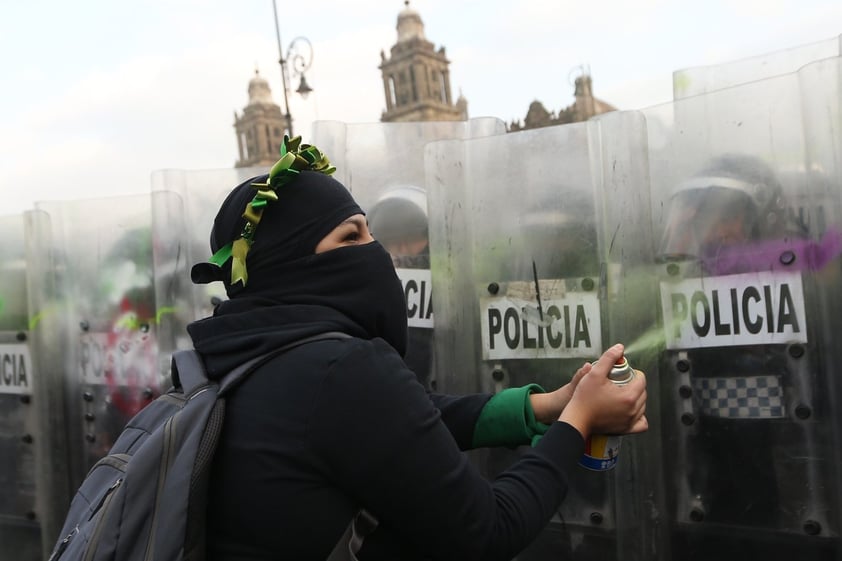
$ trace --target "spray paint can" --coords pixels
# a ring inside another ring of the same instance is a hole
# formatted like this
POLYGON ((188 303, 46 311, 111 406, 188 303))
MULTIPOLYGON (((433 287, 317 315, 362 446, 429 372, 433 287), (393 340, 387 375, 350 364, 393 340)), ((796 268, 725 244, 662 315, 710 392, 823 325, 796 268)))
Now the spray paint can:
MULTIPOLYGON (((594 471, 606 471, 614 468, 618 460, 620 448, 621 437, 609 435, 592 435, 585 441, 585 451, 579 462, 581 466, 594 471)), ((609 373, 608 378, 617 385, 625 385, 633 379, 635 374, 627 360, 623 355, 615 364, 609 373)))

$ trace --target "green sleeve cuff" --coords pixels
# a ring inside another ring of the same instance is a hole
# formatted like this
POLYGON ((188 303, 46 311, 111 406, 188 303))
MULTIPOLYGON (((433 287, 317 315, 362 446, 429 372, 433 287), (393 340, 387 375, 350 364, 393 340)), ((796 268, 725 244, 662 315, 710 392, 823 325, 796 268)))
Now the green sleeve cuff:
POLYGON ((483 408, 475 425, 473 440, 472 444, 474 448, 487 447, 514 447, 522 445, 534 445, 547 430, 549 426, 536 421, 528 396, 532 393, 543 393, 544 389, 534 383, 523 387, 506 389, 494 395, 483 408))

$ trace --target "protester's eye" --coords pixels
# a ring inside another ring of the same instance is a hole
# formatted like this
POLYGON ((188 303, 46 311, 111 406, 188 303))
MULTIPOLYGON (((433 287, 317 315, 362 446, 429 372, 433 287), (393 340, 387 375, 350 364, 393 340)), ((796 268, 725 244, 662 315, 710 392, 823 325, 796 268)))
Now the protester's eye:
POLYGON ((343 241, 346 242, 355 242, 359 240, 360 238, 360 234, 358 230, 354 229, 353 231, 350 231, 344 236, 343 241))

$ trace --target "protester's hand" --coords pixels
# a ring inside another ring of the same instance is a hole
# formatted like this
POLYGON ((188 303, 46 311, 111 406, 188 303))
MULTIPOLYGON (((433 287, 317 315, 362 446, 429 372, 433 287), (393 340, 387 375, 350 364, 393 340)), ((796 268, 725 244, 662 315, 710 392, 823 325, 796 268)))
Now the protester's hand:
POLYGON ((571 399, 578 384, 580 379, 591 369, 591 363, 585 363, 582 367, 577 370, 570 382, 552 392, 544 393, 536 393, 530 394, 530 401, 536 420, 545 424, 551 424, 558 419, 560 415, 571 399))
POLYGON ((615 363, 623 354, 624 348, 620 343, 608 349, 592 367, 586 370, 578 381, 570 401, 561 413, 559 420, 571 424, 586 438, 592 434, 625 434, 642 432, 648 429, 648 422, 645 416, 646 400, 646 381, 644 373, 638 370, 632 380, 623 385, 616 384, 608 378, 608 374, 615 363))

